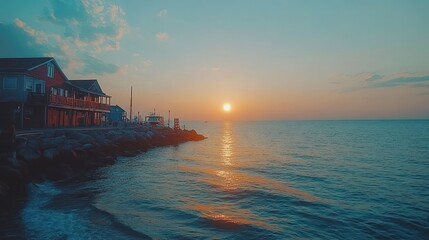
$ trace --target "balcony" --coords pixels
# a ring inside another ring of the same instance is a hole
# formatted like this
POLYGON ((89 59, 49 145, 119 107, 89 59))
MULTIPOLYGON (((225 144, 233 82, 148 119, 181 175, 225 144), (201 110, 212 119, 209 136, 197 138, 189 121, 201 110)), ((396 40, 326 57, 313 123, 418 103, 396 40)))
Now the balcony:
POLYGON ((83 110, 92 111, 109 112, 110 110, 110 105, 96 102, 73 98, 56 95, 49 95, 49 106, 58 107, 69 109, 83 110))
POLYGON ((41 105, 45 106, 47 103, 47 95, 44 93, 28 92, 27 102, 32 105, 41 105))

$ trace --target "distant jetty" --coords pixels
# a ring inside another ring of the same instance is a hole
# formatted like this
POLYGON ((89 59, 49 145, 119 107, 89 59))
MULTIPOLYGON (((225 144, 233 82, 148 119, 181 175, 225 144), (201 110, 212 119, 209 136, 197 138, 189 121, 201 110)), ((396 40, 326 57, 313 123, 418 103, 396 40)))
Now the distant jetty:
POLYGON ((27 186, 29 182, 38 182, 46 180, 61 180, 71 178, 89 170, 108 165, 114 164, 117 156, 133 156, 143 152, 150 148, 168 145, 174 145, 189 141, 198 141, 206 138, 193 130, 175 130, 166 127, 158 128, 144 125, 132 128, 78 129, 49 129, 38 131, 32 134, 23 135, 17 138, 16 149, 12 152, 1 153, 0 166, 0 203, 14 200, 13 196, 26 196, 27 186))

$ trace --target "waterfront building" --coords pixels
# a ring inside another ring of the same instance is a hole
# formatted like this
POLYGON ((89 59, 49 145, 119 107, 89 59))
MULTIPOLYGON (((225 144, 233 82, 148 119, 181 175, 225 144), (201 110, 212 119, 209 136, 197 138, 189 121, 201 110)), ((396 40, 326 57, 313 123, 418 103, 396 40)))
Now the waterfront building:
POLYGON ((69 80, 53 57, 41 57, 39 58, 0 58, 0 126, 4 127, 13 124, 19 129, 25 128, 58 127, 88 126, 101 125, 105 119, 105 115, 109 112, 110 104, 110 97, 103 92, 97 80, 69 80))
POLYGON ((109 122, 109 124, 120 125, 124 124, 126 122, 127 118, 127 112, 121 107, 117 105, 113 105, 115 106, 110 106, 110 111, 107 118, 109 122))

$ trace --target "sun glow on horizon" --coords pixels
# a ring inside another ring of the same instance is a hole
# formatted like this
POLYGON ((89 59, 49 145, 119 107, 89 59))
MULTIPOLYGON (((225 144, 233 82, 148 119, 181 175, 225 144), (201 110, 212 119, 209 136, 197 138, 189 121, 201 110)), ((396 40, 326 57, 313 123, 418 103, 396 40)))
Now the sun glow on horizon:
POLYGON ((231 105, 232 104, 226 103, 223 105, 223 110, 226 112, 230 112, 232 108, 231 105))

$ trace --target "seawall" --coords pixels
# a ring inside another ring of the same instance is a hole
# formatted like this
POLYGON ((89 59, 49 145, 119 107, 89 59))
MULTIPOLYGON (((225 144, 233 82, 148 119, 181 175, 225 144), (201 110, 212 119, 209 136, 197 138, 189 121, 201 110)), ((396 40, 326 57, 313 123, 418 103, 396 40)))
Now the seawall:
POLYGON ((132 128, 118 128, 81 130, 73 129, 44 130, 34 134, 21 137, 17 139, 16 156, 12 153, 1 153, 0 166, 0 205, 18 197, 25 196, 27 191, 27 185, 32 182, 37 182, 47 180, 60 180, 70 178, 95 168, 113 164, 118 156, 132 156, 154 147, 179 144, 183 142, 203 140, 205 137, 194 130, 174 130, 170 128, 163 128, 155 129, 145 125, 132 128))

